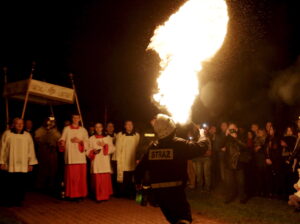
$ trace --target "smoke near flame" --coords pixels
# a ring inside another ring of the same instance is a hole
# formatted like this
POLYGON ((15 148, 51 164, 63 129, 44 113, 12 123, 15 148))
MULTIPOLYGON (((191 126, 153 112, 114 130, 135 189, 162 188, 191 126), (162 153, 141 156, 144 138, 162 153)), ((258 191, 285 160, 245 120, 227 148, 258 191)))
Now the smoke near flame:
POLYGON ((172 116, 175 121, 182 124, 188 122, 190 118, 191 110, 193 104, 199 92, 199 82, 197 77, 202 68, 202 62, 207 61, 212 58, 222 45, 227 31, 228 16, 227 11, 227 6, 224 0, 189 0, 162 25, 157 27, 147 49, 153 50, 157 52, 161 60, 160 65, 160 74, 157 80, 158 91, 153 95, 153 99, 161 106, 165 107, 172 116))

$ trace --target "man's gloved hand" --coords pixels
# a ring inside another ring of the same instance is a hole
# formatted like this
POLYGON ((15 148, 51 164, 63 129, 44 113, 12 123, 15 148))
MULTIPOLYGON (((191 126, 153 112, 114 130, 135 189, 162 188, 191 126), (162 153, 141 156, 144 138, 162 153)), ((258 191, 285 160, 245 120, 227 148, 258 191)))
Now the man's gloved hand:
POLYGON ((199 129, 199 137, 198 142, 207 140, 206 136, 205 135, 205 130, 203 129, 199 129))

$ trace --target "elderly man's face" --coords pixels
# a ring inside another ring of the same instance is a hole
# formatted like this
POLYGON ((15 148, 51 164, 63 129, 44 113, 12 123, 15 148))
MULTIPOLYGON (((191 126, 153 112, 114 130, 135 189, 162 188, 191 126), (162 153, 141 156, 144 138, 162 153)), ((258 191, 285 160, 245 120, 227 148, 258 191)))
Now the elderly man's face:
POLYGON ((17 119, 14 123, 14 128, 18 131, 22 131, 24 127, 24 121, 21 119, 17 119))

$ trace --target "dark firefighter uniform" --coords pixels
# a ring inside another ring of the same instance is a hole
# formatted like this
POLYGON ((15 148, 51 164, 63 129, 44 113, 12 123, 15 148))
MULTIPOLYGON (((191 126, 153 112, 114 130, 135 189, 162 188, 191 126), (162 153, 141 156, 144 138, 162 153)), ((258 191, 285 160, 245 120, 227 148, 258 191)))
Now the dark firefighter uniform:
POLYGON ((185 192, 185 188, 187 180, 187 161, 196 157, 202 156, 207 151, 207 143, 205 140, 197 143, 179 138, 173 134, 165 138, 159 140, 150 147, 141 160, 136 169, 135 178, 137 184, 147 185, 151 185, 151 192, 156 204, 160 207, 162 212, 170 223, 190 223, 192 220, 190 206, 186 198, 185 192))
POLYGON ((154 142, 158 139, 153 131, 153 130, 147 130, 147 131, 141 134, 140 142, 137 150, 137 154, 136 156, 137 160, 141 160, 141 159, 143 156, 147 151, 152 144, 154 142))

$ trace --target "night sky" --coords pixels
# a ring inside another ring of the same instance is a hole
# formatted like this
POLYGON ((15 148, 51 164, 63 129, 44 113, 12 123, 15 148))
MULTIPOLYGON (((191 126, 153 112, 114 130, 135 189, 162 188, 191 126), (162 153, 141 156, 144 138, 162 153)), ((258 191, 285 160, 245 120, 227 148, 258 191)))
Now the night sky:
MULTIPOLYGON (((83 115, 86 122, 103 120, 105 105, 110 119, 119 122, 125 119, 132 119, 140 123, 146 122, 158 111, 151 101, 151 97, 159 69, 159 60, 155 53, 145 51, 156 26, 161 24, 185 2, 181 0, 126 0, 70 1, 0 1, 0 25, 1 29, 0 44, 0 64, 9 66, 9 82, 28 78, 33 59, 37 62, 37 69, 34 78, 56 84, 70 86, 67 73, 74 72, 83 115)), ((289 121, 298 117, 300 106, 300 62, 298 58, 300 51, 300 4, 295 0, 227 0, 230 19, 227 37, 223 46, 213 60, 205 64, 201 76, 201 96, 197 99, 193 109, 193 120, 197 122, 231 120, 244 124, 255 121, 262 123, 267 120, 276 120, 277 125, 285 125, 289 121)), ((26 116, 38 119, 48 116, 49 108, 30 104, 26 116)), ((75 106, 62 106, 55 108, 56 116, 63 121, 75 106)), ((21 114, 21 102, 11 102, 11 117, 21 114)), ((4 120, 4 104, 1 100, 1 119, 4 120)))

